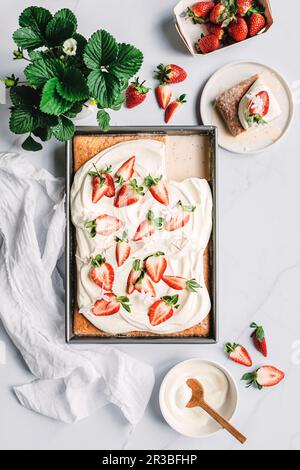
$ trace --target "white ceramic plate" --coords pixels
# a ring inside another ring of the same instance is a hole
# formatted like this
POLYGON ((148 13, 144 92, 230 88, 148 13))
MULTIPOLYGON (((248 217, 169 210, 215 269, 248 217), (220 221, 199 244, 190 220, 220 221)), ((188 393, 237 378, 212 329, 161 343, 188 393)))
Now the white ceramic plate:
POLYGON ((160 408, 163 415, 167 423, 177 432, 188 437, 197 438, 207 438, 222 430, 220 426, 212 419, 209 419, 206 425, 192 430, 187 428, 184 422, 180 421, 180 422, 175 419, 166 405, 166 397, 174 377, 181 373, 184 376, 189 375, 189 368, 204 364, 217 368, 226 376, 229 386, 228 396, 226 402, 220 411, 228 420, 232 420, 238 407, 239 397, 238 387, 234 379, 228 370, 219 364, 211 361, 203 360, 199 358, 195 358, 180 363, 170 370, 163 380, 160 390, 159 398, 160 408))
POLYGON ((219 145, 228 151, 241 154, 254 154, 262 152, 266 150, 278 142, 285 136, 291 125, 294 114, 294 105, 293 96, 288 83, 279 72, 263 64, 252 62, 237 62, 228 65, 216 72, 210 79, 206 85, 202 94, 200 108, 202 120, 204 125, 214 125, 218 127, 219 133, 219 145), (248 131, 237 137, 233 137, 229 132, 222 118, 216 110, 214 105, 216 97, 222 92, 243 80, 250 77, 255 74, 259 74, 265 83, 270 87, 278 101, 282 111, 282 115, 272 122, 261 128, 248 131))

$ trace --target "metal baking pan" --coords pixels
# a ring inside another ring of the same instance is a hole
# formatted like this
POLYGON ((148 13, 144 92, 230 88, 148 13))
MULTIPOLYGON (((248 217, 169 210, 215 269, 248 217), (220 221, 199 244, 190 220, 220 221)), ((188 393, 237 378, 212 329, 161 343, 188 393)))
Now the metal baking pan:
MULTIPOLYGON (((190 136, 204 136, 208 138, 208 147, 207 154, 209 159, 208 166, 210 177, 210 183, 213 195, 214 206, 213 213, 213 231, 210 243, 210 282, 210 293, 212 303, 210 337, 162 337, 158 336, 140 337, 127 337, 117 336, 109 337, 75 336, 73 329, 73 313, 76 300, 75 294, 76 265, 75 261, 76 241, 75 230, 71 221, 70 192, 74 176, 73 141, 69 141, 66 145, 66 265, 66 292, 65 296, 66 316, 66 342, 73 344, 151 344, 155 343, 162 344, 214 344, 218 342, 219 323, 218 290, 218 194, 217 190, 218 186, 217 129, 212 126, 186 126, 178 127, 173 126, 169 127, 118 127, 112 128, 105 135, 145 135, 190 136)), ((77 127, 75 135, 90 136, 104 135, 97 127, 77 127)))

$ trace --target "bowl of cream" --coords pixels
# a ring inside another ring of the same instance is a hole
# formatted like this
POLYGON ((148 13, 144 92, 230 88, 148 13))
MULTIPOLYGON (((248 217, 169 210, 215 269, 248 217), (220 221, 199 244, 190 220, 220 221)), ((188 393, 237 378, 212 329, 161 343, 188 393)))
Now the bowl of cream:
POLYGON ((192 395, 191 389, 187 386, 186 381, 190 378, 194 378, 201 382, 205 391, 205 400, 214 408, 230 421, 233 418, 239 402, 237 384, 229 372, 222 366, 217 363, 196 358, 182 362, 172 368, 163 380, 160 390, 159 399, 161 411, 167 423, 177 432, 188 437, 199 438, 211 436, 222 429, 206 412, 199 408, 188 409, 186 406, 190 400, 192 395))

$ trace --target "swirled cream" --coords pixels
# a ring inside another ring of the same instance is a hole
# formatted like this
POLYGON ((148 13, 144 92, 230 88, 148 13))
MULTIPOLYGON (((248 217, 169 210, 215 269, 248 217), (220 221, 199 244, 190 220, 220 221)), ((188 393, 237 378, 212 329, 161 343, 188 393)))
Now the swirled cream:
POLYGON ((208 181, 195 178, 191 178, 180 183, 171 181, 167 182, 170 200, 169 207, 161 205, 148 191, 139 203, 119 209, 114 206, 114 199, 105 196, 96 205, 92 201, 92 179, 89 173, 95 164, 100 170, 112 165, 113 176, 121 165, 132 156, 136 156, 135 177, 141 184, 149 173, 155 178, 165 174, 164 164, 165 144, 151 140, 141 140, 118 144, 99 154, 82 166, 75 176, 71 194, 72 221, 76 228, 77 248, 76 256, 77 266, 78 305, 81 313, 98 328, 112 335, 124 334, 132 331, 151 332, 159 334, 171 334, 194 326, 201 322, 209 313, 211 306, 209 294, 205 286, 203 267, 203 255, 210 238, 212 226, 212 196, 208 181), (113 292, 118 296, 126 295, 127 281, 134 259, 143 259, 158 251, 164 252, 168 265, 165 275, 179 276, 189 279, 195 278, 202 287, 197 294, 187 291, 175 291, 162 282, 155 284, 156 298, 136 292, 130 295, 131 313, 122 308, 118 313, 110 316, 95 316, 92 311, 94 303, 104 295, 101 289, 89 279, 90 258, 101 253, 113 267, 115 272, 113 292), (150 208, 157 217, 163 217, 166 221, 173 216, 179 199, 183 204, 195 206, 195 211, 191 213, 189 223, 183 228, 174 232, 158 231, 151 237, 139 242, 131 242, 131 255, 124 265, 118 268, 115 257, 115 236, 121 235, 125 229, 128 233, 128 237, 131 241, 139 225, 145 218, 150 208), (158 326, 151 326, 148 313, 151 306, 159 297, 179 294, 179 307, 171 318, 158 326), (102 214, 112 215, 124 223, 119 231, 109 236, 97 234, 93 239, 85 226, 87 221, 93 220, 102 214))

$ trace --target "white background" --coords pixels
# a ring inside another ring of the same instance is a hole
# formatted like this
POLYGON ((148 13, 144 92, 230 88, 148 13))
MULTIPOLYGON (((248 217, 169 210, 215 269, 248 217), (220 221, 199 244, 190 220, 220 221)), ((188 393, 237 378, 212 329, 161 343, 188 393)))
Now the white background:
MULTIPOLYGON (((298 103, 294 124, 286 139, 265 154, 249 157, 234 155, 220 150, 220 228, 221 242, 219 258, 220 267, 221 343, 215 346, 123 346, 122 349, 153 365, 156 373, 156 385, 148 408, 142 421, 129 441, 128 449, 240 449, 239 445, 223 432, 207 440, 194 440, 181 437, 171 430, 163 420, 158 407, 158 390, 164 374, 177 362, 196 356, 218 361, 227 365, 238 381, 243 372, 240 367, 227 362, 222 352, 224 341, 239 340, 251 349, 248 326, 251 321, 263 323, 268 334, 270 355, 267 361, 286 371, 287 379, 278 388, 265 391, 247 390, 240 383, 240 404, 235 423, 249 438, 246 449, 300 449, 300 250, 299 233, 300 180, 299 109, 298 103)), ((275 23, 273 28, 259 40, 247 43, 215 55, 192 58, 181 43, 172 23, 172 10, 177 0, 63 0, 40 0, 35 3, 55 11, 65 6, 70 8, 78 15, 80 32, 87 36, 99 28, 106 28, 121 41, 130 42, 141 48, 146 56, 140 76, 147 79, 151 88, 155 87, 152 72, 158 63, 179 63, 189 72, 189 79, 177 87, 178 96, 181 92, 188 92, 188 104, 179 111, 172 124, 198 124, 200 120, 198 109, 201 90, 210 75, 223 65, 236 60, 256 60, 278 69, 294 88, 296 99, 300 102, 299 26, 300 2, 295 0, 286 1, 283 9, 281 0, 272 0, 275 23)), ((125 420, 113 406, 108 406, 88 419, 70 426, 62 424, 34 414, 19 405, 11 390, 12 385, 22 384, 33 379, 0 325, 0 340, 6 344, 6 360, 4 366, 0 356, 0 449, 121 449, 127 438, 129 429, 125 420)), ((12 32, 17 28, 17 16, 31 1, 12 0, 2 3, 0 22, 0 75, 19 74, 24 64, 12 60, 13 43, 11 39, 12 32)), ((112 125, 162 125, 163 116, 151 94, 144 105, 132 111, 123 110, 113 115, 112 125)), ((60 176, 64 176, 64 146, 52 141, 42 152, 28 155, 28 160, 60 176)), ((21 140, 8 131, 8 108, 0 105, 0 151, 20 151, 21 140)), ((262 356, 254 354, 255 363, 261 366, 264 362, 262 356)), ((82 124, 95 124, 92 116, 82 124)))

